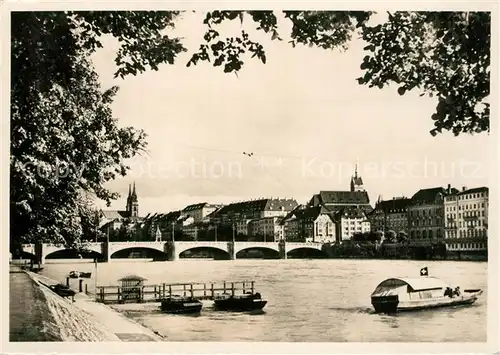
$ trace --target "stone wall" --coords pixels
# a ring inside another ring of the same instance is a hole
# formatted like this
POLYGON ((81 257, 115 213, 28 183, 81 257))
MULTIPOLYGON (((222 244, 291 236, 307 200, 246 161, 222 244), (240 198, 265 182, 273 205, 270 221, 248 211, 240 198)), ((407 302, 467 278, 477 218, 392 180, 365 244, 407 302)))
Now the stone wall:
POLYGON ((27 273, 15 270, 10 279, 11 288, 10 295, 10 341, 17 341, 106 341, 120 341, 118 337, 90 315, 73 305, 71 299, 64 299, 54 293, 27 273))

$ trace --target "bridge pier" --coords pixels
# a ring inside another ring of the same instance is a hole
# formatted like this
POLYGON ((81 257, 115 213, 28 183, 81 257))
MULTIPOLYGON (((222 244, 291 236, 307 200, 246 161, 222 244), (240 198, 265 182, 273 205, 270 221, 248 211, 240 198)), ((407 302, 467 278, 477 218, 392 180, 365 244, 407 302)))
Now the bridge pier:
POLYGON ((167 241, 164 246, 164 252, 167 256, 167 260, 170 261, 176 261, 178 260, 178 256, 176 252, 175 243, 174 241, 167 241))
POLYGON ((229 258, 230 260, 234 260, 236 259, 235 246, 235 242, 233 241, 229 242, 228 241, 227 249, 228 255, 229 253, 229 258))
POLYGON ((35 261, 36 263, 43 264, 45 263, 44 246, 42 243, 36 243, 34 247, 35 261))
POLYGON ((280 259, 287 259, 286 244, 285 240, 283 239, 282 238, 279 242, 278 246, 279 248, 279 255, 280 259))
POLYGON ((103 258, 102 262, 109 262, 110 260, 109 245, 109 241, 106 241, 101 243, 101 253, 103 256, 103 258))

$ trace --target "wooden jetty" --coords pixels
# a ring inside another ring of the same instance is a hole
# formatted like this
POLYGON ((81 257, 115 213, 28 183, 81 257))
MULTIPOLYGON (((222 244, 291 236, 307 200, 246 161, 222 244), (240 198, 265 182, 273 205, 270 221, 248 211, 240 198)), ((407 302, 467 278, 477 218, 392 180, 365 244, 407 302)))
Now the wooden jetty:
MULTIPOLYGON (((97 286, 95 294, 95 298, 97 302, 110 304, 125 303, 136 303, 159 302, 163 299, 177 295, 191 297, 198 300, 213 300, 215 296, 221 294, 236 295, 249 293, 254 294, 254 281, 243 281, 229 282, 225 281, 219 282, 197 283, 174 283, 170 284, 166 283, 149 285, 144 285, 142 280, 138 281, 132 284, 129 279, 126 283, 122 282, 122 285, 114 286, 97 286)), ((88 293, 86 285, 86 293, 88 293)))

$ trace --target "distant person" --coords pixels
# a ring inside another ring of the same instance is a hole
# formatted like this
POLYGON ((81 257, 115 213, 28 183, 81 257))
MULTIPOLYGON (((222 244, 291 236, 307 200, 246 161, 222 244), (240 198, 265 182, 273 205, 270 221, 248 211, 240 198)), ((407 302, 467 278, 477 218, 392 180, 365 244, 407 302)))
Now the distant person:
POLYGON ((447 297, 445 296, 449 296, 451 299, 453 296, 453 290, 449 287, 448 286, 445 290, 444 296, 447 297))

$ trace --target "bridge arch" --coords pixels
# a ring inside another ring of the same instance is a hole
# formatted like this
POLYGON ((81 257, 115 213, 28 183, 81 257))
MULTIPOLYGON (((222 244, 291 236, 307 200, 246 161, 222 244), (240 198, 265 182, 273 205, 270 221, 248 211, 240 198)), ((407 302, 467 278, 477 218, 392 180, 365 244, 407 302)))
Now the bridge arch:
POLYGON ((27 259, 36 260, 36 255, 33 253, 26 251, 21 251, 17 256, 16 254, 16 258, 21 259, 27 259))
POLYGON ((104 256, 100 253, 93 250, 84 250, 70 249, 62 248, 64 249, 55 250, 48 253, 44 258, 45 259, 53 260, 54 259, 94 259, 103 260, 104 256))
POLYGON ((183 250, 178 252, 178 259, 188 259, 192 257, 195 258, 205 258, 209 259, 212 258, 215 260, 230 260, 231 257, 227 250, 225 250, 219 247, 213 246, 194 246, 190 248, 183 248, 183 250))
POLYGON ((145 246, 128 246, 130 247, 121 248, 112 252, 109 257, 111 259, 152 259, 156 261, 163 261, 167 260, 167 254, 163 251, 161 251, 156 248, 149 247, 145 246))
POLYGON ((287 258, 294 259, 322 259, 327 258, 327 256, 326 252, 322 250, 317 248, 310 247, 304 246, 306 247, 300 247, 294 248, 288 251, 287 252, 287 258))
POLYGON ((253 259, 279 259, 280 255, 279 251, 275 248, 270 247, 266 246, 247 246, 249 247, 239 249, 235 254, 235 259, 246 259, 244 258, 253 259))

